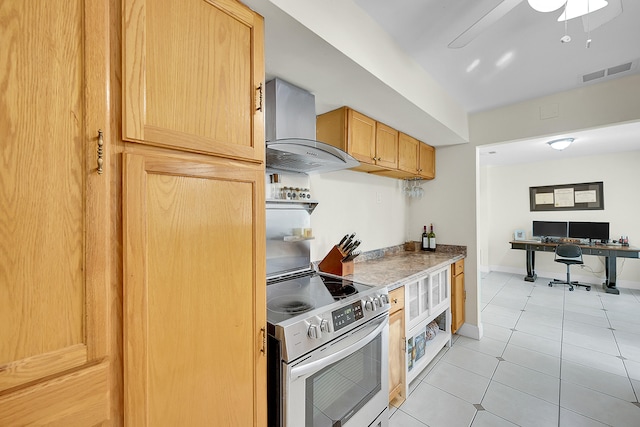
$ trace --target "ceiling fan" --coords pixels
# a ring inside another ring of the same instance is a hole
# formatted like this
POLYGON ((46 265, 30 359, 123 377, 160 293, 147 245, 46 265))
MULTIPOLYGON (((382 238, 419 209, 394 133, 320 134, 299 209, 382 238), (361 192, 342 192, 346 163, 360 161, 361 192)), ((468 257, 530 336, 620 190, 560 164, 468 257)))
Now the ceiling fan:
MULTIPOLYGON (((622 0, 527 0, 530 6, 535 10, 539 12, 552 12, 558 10, 564 6, 564 10, 557 20, 559 22, 563 22, 578 17, 582 17, 585 30, 587 32, 594 29, 616 17, 622 12, 622 0), (604 6, 610 6, 595 15, 590 14, 606 7, 604 6), (586 19, 586 15, 589 15, 589 19, 586 19)), ((464 47, 472 41, 482 32, 491 26, 507 14, 525 0, 503 0, 452 41, 447 47, 456 49, 464 47)))

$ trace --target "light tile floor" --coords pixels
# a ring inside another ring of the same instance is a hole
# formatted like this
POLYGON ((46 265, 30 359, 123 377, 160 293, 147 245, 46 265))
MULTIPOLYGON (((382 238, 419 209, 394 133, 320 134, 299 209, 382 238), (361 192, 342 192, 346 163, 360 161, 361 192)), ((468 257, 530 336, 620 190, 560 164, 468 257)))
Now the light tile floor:
POLYGON ((620 295, 606 294, 601 286, 593 286, 590 292, 581 287, 570 293, 564 285, 548 286, 549 278, 539 278, 533 283, 523 281, 522 275, 494 272, 482 275, 481 302, 484 337, 479 341, 455 335, 453 347, 444 349, 410 386, 410 393, 406 401, 398 408, 391 407, 390 427, 468 427, 535 426, 588 427, 593 426, 640 427, 640 291, 621 289, 620 295))

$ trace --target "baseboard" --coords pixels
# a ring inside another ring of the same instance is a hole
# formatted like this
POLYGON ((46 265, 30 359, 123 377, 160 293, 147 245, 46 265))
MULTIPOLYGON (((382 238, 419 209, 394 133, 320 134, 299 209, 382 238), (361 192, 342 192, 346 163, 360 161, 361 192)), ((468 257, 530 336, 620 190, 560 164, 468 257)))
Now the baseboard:
MULTIPOLYGON (((598 286, 603 284, 605 278, 595 277, 592 275, 580 275, 580 269, 575 269, 575 273, 572 269, 571 276, 571 280, 576 280, 580 282, 594 286, 598 286)), ((523 277, 526 276, 526 270, 522 268, 493 265, 488 267, 488 273, 489 272, 498 272, 514 274, 521 274, 523 277)), ((540 279, 551 279, 555 278, 564 280, 566 278, 566 274, 557 272, 544 271, 536 270, 537 277, 540 279)), ((640 290, 640 282, 636 281, 622 280, 618 280, 615 287, 626 289, 640 290)), ((487 267, 481 267, 482 271, 487 267)))
POLYGON ((483 333, 482 332, 482 325, 478 326, 466 323, 462 323, 464 324, 457 330, 456 334, 459 335, 478 340, 482 338, 483 333))

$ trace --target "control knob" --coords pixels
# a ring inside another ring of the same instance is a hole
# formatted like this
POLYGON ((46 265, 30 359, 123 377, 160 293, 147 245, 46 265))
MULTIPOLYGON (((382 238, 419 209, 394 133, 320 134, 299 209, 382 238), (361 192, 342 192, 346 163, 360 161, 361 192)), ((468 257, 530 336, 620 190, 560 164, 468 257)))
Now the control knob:
POLYGON ((314 324, 310 324, 308 331, 308 334, 309 338, 316 339, 317 339, 321 338, 322 334, 322 333, 318 325, 314 324))
POLYGON ((323 332, 327 333, 331 332, 330 330, 330 326, 329 322, 325 319, 321 319, 320 326, 320 331, 323 332))
POLYGON ((365 309, 369 311, 375 311, 377 310, 377 306, 373 298, 369 297, 365 302, 365 309))
POLYGON ((389 299, 387 294, 382 294, 381 296, 380 294, 380 299, 383 304, 389 304, 389 299))

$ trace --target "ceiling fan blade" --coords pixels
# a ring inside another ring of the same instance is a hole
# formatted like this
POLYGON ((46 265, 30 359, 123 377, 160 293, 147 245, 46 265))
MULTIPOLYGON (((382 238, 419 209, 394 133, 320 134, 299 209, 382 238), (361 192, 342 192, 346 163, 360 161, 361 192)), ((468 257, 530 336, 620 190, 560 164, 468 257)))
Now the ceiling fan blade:
POLYGON ((487 13, 466 30, 453 40, 448 46, 450 48, 461 48, 465 46, 478 36, 482 32, 499 20, 524 0, 503 0, 501 3, 487 13))
POLYGON ((622 2, 621 0, 608 0, 609 5, 606 7, 581 17, 582 19, 583 27, 585 32, 591 31, 612 20, 622 13, 623 9, 622 2))

